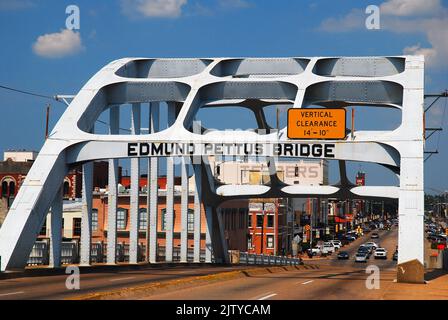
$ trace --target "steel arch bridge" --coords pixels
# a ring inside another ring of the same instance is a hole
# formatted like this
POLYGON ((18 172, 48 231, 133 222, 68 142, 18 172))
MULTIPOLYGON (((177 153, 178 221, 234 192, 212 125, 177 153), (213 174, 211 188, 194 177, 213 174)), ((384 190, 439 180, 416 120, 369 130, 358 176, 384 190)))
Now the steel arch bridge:
MULTIPOLYGON (((220 233, 220 217, 215 208, 222 202, 234 198, 291 197, 397 198, 399 202, 399 281, 412 281, 408 277, 417 265, 419 281, 423 281, 423 200, 423 162, 424 128, 423 118, 424 62, 422 56, 398 56, 394 57, 327 57, 171 59, 125 58, 111 62, 90 79, 74 98, 50 134, 25 180, 0 231, 1 270, 23 268, 45 218, 51 207, 51 262, 54 267, 60 265, 61 226, 62 216, 62 184, 67 171, 76 164, 83 164, 83 209, 81 244, 81 264, 90 264, 90 252, 93 160, 109 159, 108 263, 115 263, 118 159, 131 158, 130 263, 137 263, 139 158, 148 158, 148 203, 149 262, 155 262, 156 255, 157 191, 158 158, 167 157, 167 216, 166 260, 172 262, 173 222, 174 157, 182 158, 182 204, 181 261, 186 261, 188 188, 187 181, 187 164, 192 160, 195 177, 195 228, 200 228, 200 204, 204 204, 206 215, 206 262, 226 260, 225 245, 220 233), (402 112, 401 126, 391 131, 350 131, 343 140, 295 140, 287 138, 286 127, 276 131, 268 125, 264 108, 274 103, 289 104, 293 108, 316 106, 327 108, 343 108, 349 106, 364 106, 394 108, 402 112), (286 185, 276 177, 275 162, 276 157, 302 157, 340 160, 341 181, 335 185, 322 186, 286 185), (216 182, 205 158, 216 155, 264 157, 269 164, 271 180, 267 185, 227 185, 216 182), (237 106, 249 109, 257 120, 258 130, 232 132, 198 127, 195 118, 199 108, 237 106), (352 186, 345 174, 345 160, 377 163, 388 168, 400 177, 400 185, 395 187, 352 186), (120 107, 131 103, 131 134, 119 135, 120 107), (109 110, 110 120, 109 134, 95 134, 93 129, 96 120, 104 110, 109 110), (149 107, 149 134, 141 134, 141 107, 149 107), (160 130, 160 102, 168 104, 168 128, 160 130)), ((195 247, 195 261, 199 261, 199 249, 195 247)))

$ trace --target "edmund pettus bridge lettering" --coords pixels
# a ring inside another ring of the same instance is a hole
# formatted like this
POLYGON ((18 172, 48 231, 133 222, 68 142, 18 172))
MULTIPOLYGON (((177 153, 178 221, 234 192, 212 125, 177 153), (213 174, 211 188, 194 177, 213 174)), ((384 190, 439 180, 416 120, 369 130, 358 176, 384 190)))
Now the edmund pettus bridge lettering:
POLYGON ((290 143, 277 143, 273 144, 265 143, 156 143, 134 142, 127 145, 127 154, 129 157, 150 156, 182 156, 213 155, 217 155, 256 156, 273 156, 298 157, 335 158, 335 144, 321 143, 314 144, 290 143))

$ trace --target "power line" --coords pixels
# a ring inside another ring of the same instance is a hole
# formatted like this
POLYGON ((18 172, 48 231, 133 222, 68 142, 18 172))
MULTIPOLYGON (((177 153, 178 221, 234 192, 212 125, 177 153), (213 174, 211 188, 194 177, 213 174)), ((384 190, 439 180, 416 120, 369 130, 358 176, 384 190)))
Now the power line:
POLYGON ((18 89, 2 85, 0 85, 0 88, 7 90, 8 90, 24 94, 34 96, 43 98, 47 99, 56 100, 54 96, 50 96, 36 93, 28 91, 18 89))

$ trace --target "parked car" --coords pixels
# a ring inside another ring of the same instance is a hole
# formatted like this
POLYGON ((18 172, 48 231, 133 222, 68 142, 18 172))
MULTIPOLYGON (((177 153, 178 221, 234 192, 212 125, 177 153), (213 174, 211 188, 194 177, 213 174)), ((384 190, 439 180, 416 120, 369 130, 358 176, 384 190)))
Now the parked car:
POLYGON ((379 234, 375 232, 376 233, 372 233, 371 235, 371 239, 378 239, 379 238, 379 234))
POLYGON ((337 259, 340 260, 345 260, 349 259, 349 255, 348 252, 344 251, 340 251, 337 256, 337 259))
POLYGON ((342 247, 342 242, 339 240, 329 240, 329 242, 331 242, 337 251, 338 250, 342 247))
POLYGON ((309 253, 313 256, 317 255, 321 253, 321 248, 317 247, 313 247, 315 248, 308 249, 309 253))
POLYGON ((375 250, 374 257, 376 259, 387 259, 387 250, 384 248, 378 248, 375 250))
POLYGON ((332 242, 324 242, 323 245, 323 250, 322 248, 323 253, 331 254, 335 252, 336 250, 332 242))
POLYGON ((357 254, 356 252, 355 258, 355 262, 367 262, 367 254, 364 252, 358 252, 357 254))

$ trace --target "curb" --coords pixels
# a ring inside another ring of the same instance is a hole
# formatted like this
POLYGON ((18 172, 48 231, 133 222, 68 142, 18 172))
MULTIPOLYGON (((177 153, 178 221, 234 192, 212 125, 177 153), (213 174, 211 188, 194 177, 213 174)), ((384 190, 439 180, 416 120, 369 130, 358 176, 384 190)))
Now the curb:
POLYGON ((185 288, 195 285, 206 284, 217 281, 221 281, 254 276, 264 274, 282 272, 286 271, 301 270, 320 269, 319 265, 300 265, 298 266, 284 266, 262 267, 239 270, 222 272, 214 274, 190 277, 176 280, 170 280, 131 287, 102 292, 87 294, 68 298, 67 300, 109 300, 124 298, 136 298, 140 296, 149 295, 156 290, 170 287, 185 288))

